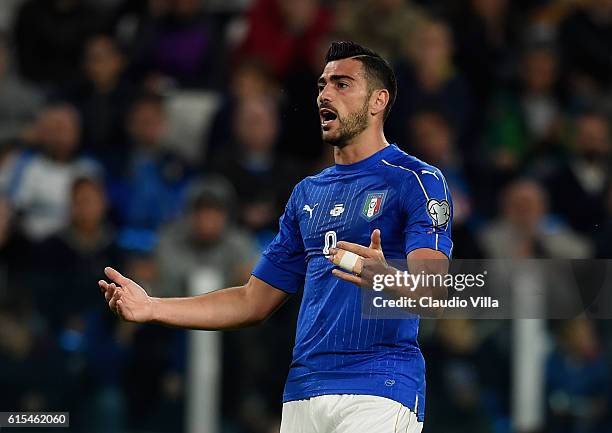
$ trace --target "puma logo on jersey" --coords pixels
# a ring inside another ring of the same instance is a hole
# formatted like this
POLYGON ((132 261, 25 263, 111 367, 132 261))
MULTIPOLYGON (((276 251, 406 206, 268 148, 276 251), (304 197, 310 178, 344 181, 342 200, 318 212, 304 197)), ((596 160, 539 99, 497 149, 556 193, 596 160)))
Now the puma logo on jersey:
POLYGON ((439 179, 436 173, 428 170, 423 169, 422 171, 421 169, 421 174, 428 174, 433 175, 438 181, 439 179))
POLYGON ((311 206, 307 204, 305 206, 304 204, 303 211, 309 212, 309 219, 313 218, 312 217, 312 214, 314 210, 318 204, 317 202, 313 207, 309 207, 311 206))

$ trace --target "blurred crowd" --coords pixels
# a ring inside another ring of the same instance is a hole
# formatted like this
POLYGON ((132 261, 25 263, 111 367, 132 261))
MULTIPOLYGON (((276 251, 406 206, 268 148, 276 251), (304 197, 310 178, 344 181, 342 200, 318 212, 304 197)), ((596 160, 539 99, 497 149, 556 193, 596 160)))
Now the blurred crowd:
MULTIPOLYGON (((179 330, 119 323, 106 307, 96 285, 105 265, 116 266, 157 296, 183 296, 197 292, 194 282, 203 269, 214 269, 222 286, 243 283, 262 249, 271 240, 292 187, 303 177, 333 163, 331 148, 321 143, 315 85, 330 41, 352 39, 382 53, 393 65, 399 80, 398 100, 386 125, 387 140, 443 170, 454 198, 454 258, 612 258, 612 192, 610 171, 612 140, 612 0, 262 0, 218 2, 203 0, 7 0, 0 3, 0 390, 0 410, 69 410, 75 432, 181 432, 184 422, 188 333, 179 330)), ((510 323, 463 321, 424 323, 421 340, 428 363, 428 433, 510 432, 510 323)), ((610 384, 612 333, 606 323, 584 320, 550 323, 545 399, 545 433, 602 433, 611 431, 610 384)), ((223 333, 222 424, 223 433, 272 433, 278 428, 282 387, 288 367, 298 299, 293 299, 261 328, 223 333)))

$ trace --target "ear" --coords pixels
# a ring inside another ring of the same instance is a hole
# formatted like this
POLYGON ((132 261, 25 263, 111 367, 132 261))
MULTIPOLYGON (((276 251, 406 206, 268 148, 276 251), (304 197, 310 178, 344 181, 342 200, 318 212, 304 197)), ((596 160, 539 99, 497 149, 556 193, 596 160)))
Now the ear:
POLYGON ((372 115, 378 115, 379 113, 383 113, 389 102, 389 98, 390 96, 388 90, 384 89, 373 90, 370 102, 370 110, 372 115))

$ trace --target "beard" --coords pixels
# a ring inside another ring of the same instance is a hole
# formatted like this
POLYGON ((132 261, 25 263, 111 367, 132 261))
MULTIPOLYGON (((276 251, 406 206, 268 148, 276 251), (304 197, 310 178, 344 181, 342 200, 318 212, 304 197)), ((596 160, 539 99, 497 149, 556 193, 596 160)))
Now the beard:
POLYGON ((345 146, 355 137, 362 133, 368 126, 369 98, 366 98, 363 106, 358 110, 342 117, 338 114, 337 120, 339 124, 338 130, 335 136, 327 138, 323 137, 323 141, 328 144, 342 149, 345 146))

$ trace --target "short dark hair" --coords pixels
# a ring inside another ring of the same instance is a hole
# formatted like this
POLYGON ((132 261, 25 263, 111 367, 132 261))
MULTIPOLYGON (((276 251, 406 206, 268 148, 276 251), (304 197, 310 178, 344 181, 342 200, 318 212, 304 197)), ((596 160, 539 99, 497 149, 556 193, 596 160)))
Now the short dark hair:
POLYGON ((371 50, 351 41, 338 41, 331 44, 326 55, 325 62, 328 63, 333 61, 351 58, 360 61, 363 65, 366 77, 370 83, 371 89, 375 85, 380 86, 389 92, 389 102, 385 108, 384 119, 386 120, 395 101, 397 94, 397 83, 395 74, 389 63, 378 54, 371 50))
POLYGON ((71 187, 71 192, 73 196, 76 194, 77 190, 83 186, 92 186, 104 195, 106 194, 105 187, 101 179, 92 174, 88 175, 84 174, 79 174, 73 181, 71 187))

